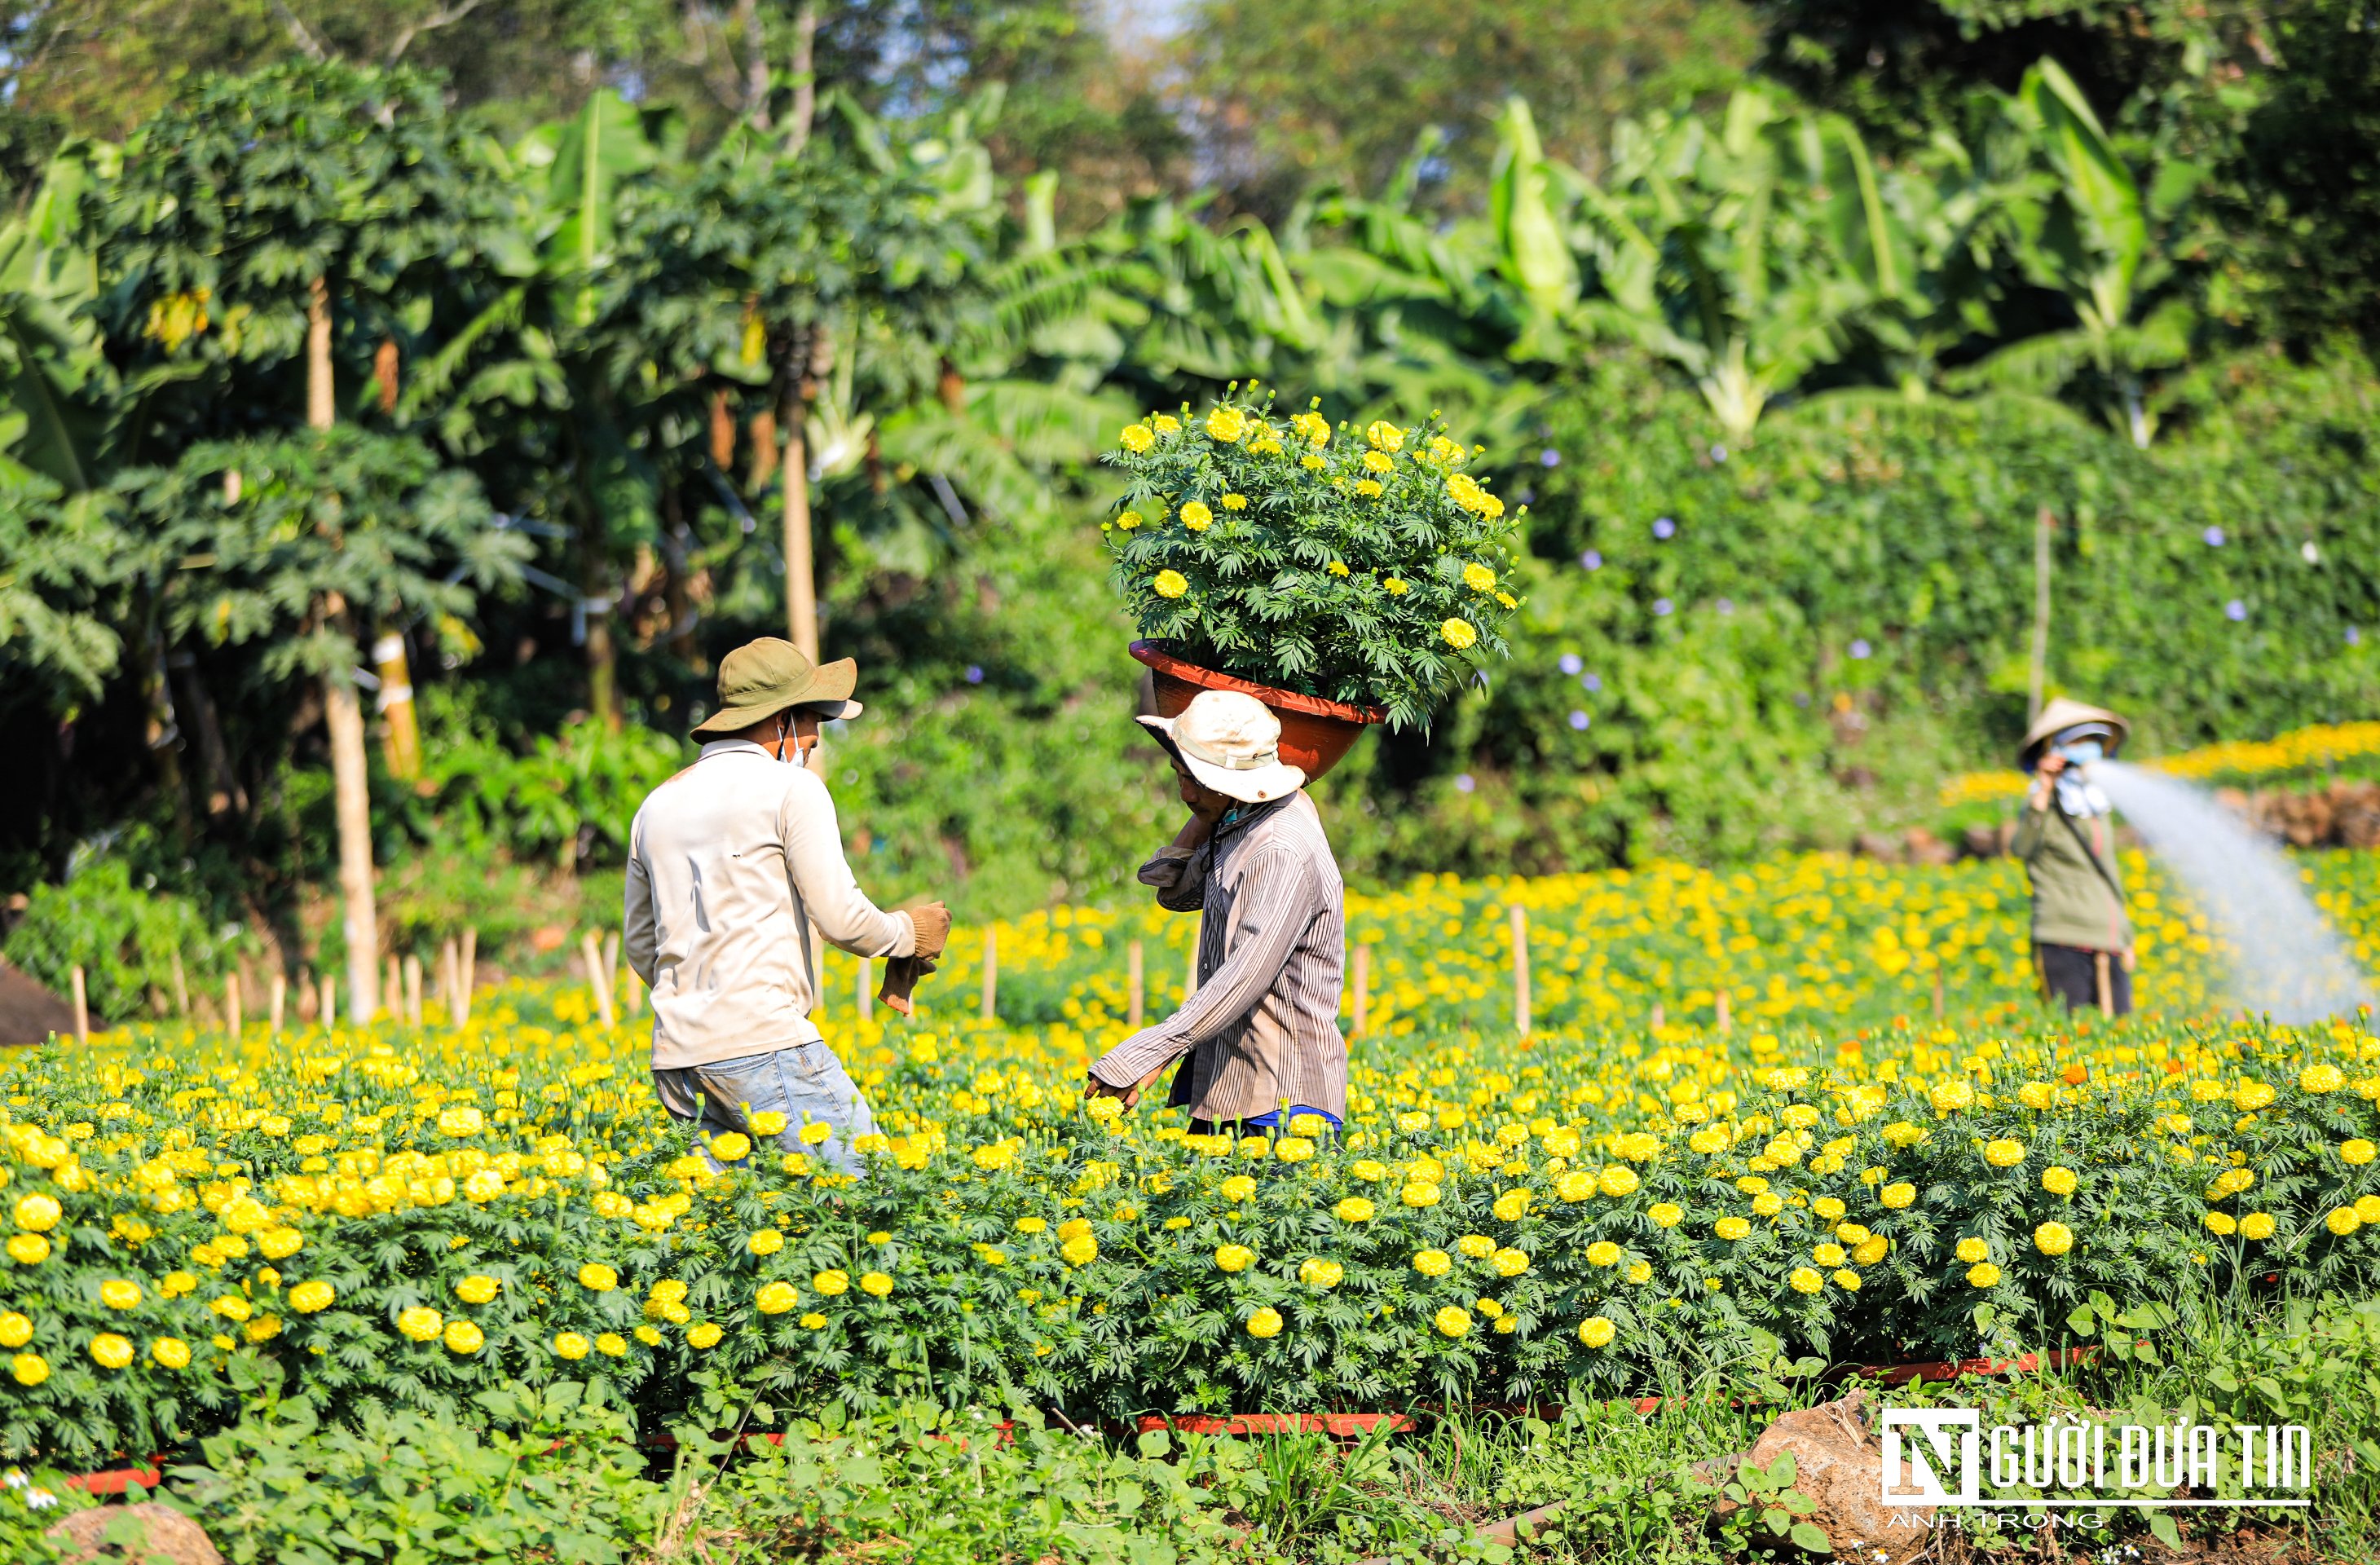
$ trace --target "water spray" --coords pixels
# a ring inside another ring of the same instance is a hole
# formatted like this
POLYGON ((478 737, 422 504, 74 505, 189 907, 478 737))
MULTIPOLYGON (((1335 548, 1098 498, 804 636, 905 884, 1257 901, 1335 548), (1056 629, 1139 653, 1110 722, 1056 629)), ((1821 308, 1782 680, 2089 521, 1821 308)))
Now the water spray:
POLYGON ((2204 793, 2180 781, 2111 759, 2100 759, 2082 769, 2134 826, 2148 847, 2171 868, 2233 951, 2233 995, 2243 1008, 2293 1025, 2346 1013, 2372 1000, 2376 989, 2316 909, 2297 867, 2204 793))

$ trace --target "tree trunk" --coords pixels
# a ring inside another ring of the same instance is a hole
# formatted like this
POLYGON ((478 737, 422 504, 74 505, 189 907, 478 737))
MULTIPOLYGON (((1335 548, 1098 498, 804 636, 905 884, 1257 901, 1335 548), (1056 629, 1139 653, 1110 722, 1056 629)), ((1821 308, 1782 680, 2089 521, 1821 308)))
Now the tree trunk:
POLYGON ((764 35, 756 0, 738 0, 737 14, 747 49, 744 113, 757 129, 770 128, 769 96, 769 74, 764 35))
MULTIPOLYGON (((378 1007, 378 945, 364 722, 356 684, 346 669, 325 673, 322 682, 334 781, 350 1013, 360 1025, 369 1022, 378 1007)), ((325 601, 325 617, 344 632, 347 619, 344 599, 332 593, 325 601)))
POLYGON ((787 152, 798 154, 805 147, 812 127, 816 99, 814 44, 818 20, 817 0, 803 0, 795 18, 792 62, 793 95, 785 140, 787 152))
POLYGON ((334 391, 332 369, 332 317, 326 280, 318 277, 312 282, 309 303, 306 344, 308 426, 316 431, 328 431, 334 423, 334 391))
POLYGON ((617 652, 605 566, 601 547, 590 538, 582 552, 582 613, 584 618, 589 710, 609 734, 621 729, 617 652))
MULTIPOLYGON (((785 434, 782 460, 783 545, 789 638, 815 664, 820 655, 813 557, 814 547, 805 432, 808 410, 815 392, 812 369, 818 355, 814 345, 808 363, 796 366, 787 381, 787 392, 782 421, 785 434)), ((813 332, 813 345, 822 339, 822 328, 813 332)))
POLYGON ((392 776, 407 782, 419 776, 422 759, 407 647, 402 634, 386 628, 375 638, 372 653, 376 674, 381 682, 375 703, 383 722, 382 737, 384 761, 392 776))

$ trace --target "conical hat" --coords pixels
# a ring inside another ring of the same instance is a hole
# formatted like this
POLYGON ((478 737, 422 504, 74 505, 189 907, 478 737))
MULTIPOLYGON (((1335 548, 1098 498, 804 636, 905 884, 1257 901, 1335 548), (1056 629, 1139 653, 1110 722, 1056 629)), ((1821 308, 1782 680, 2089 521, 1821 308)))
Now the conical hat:
POLYGON ((2087 723, 2105 723, 2115 731, 2114 740, 2107 746, 2110 753, 2119 746, 2130 733, 2127 722, 2112 711, 2058 696, 2048 701, 2023 738, 2020 752, 2020 762, 2029 760, 2056 734, 2067 729, 2087 723))

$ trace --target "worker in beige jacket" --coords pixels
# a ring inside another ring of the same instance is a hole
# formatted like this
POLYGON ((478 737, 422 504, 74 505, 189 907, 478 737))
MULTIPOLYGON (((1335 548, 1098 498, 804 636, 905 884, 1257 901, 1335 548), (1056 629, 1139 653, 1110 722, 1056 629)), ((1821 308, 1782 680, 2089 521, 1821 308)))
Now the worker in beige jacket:
POLYGON ((860 1168, 852 1143, 875 1130, 869 1105, 809 1015, 820 989, 810 931, 842 951, 871 958, 933 957, 941 951, 951 922, 942 903, 892 913, 878 908, 859 888, 844 856, 835 809, 823 780, 804 765, 823 721, 858 715, 851 660, 818 666, 786 640, 766 637, 729 653, 719 667, 719 710, 693 731, 703 743, 697 761, 655 789, 639 808, 630 831, 625 892, 625 956, 652 992, 654 1082, 662 1105, 674 1118, 699 1125, 706 1158, 715 1136, 730 1132, 813 1153, 848 1173, 860 1168), (823 1144, 803 1139, 805 1124, 828 1127, 823 1144))

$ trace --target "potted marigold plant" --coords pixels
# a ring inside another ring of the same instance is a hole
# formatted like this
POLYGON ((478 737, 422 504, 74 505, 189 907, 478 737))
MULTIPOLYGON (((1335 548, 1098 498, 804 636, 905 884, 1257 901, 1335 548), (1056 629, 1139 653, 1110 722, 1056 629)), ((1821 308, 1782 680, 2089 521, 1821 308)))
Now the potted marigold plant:
POLYGON ((1512 611, 1511 528, 1503 503, 1464 469, 1475 452, 1450 437, 1439 419, 1413 429, 1377 419, 1358 431, 1309 410, 1281 419, 1267 399, 1219 402, 1202 417, 1155 415, 1125 428, 1111 460, 1129 480, 1103 530, 1114 558, 1114 579, 1140 632, 1132 654, 1153 670, 1160 714, 1173 715, 1201 688, 1238 688, 1261 699, 1283 720, 1283 757, 1318 777, 1342 758, 1367 723, 1426 728, 1432 708, 1481 661, 1508 654, 1502 629, 1512 611))

